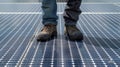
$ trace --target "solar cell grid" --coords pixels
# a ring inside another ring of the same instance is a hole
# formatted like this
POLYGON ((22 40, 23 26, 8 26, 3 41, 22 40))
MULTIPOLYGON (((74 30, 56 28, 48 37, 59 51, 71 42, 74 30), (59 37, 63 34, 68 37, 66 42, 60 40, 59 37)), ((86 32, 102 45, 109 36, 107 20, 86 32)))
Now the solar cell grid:
MULTIPOLYGON (((18 66, 25 67, 40 67, 38 66, 45 67, 85 67, 83 66, 90 67, 107 67, 105 66, 111 67, 115 67, 120 66, 120 39, 120 31, 119 33, 120 25, 119 26, 120 22, 119 16, 120 18, 119 10, 120 12, 120 7, 113 4, 82 4, 81 8, 83 12, 80 16, 77 26, 83 33, 84 35, 84 40, 80 42, 76 41, 74 42, 66 39, 64 33, 64 23, 62 15, 62 13, 58 13, 58 18, 59 16, 57 29, 58 31, 58 37, 51 40, 47 42, 37 42, 35 37, 39 31, 40 31, 43 26, 40 22, 41 22, 41 13, 35 14, 21 14, 20 12, 37 12, 41 11, 40 6, 40 4, 31 4, 31 8, 27 8, 30 4, 24 8, 20 7, 22 4, 21 5, 19 4, 17 8, 21 8, 18 10, 11 8, 8 8, 10 9, 0 11, 0 13, 5 12, 3 11, 10 12, 18 12, 20 13, 18 14, 0 14, 0 65, 1 67, 8 66, 13 67, 15 66, 20 67, 18 66), (96 12, 102 12, 99 14, 94 14, 96 12), (100 9, 95 7, 105 7, 100 9), (88 11, 88 14, 83 13, 88 11), (103 13, 107 11, 107 14, 103 13), (91 12, 95 12, 93 13, 89 14, 91 12), (113 14, 109 13, 113 12, 113 14), (116 13, 115 15, 114 13, 115 11, 116 13), (26 8, 28 9, 23 9, 26 8), (109 9, 112 8, 114 9, 109 9)), ((63 12, 63 8, 65 7, 65 4, 58 4, 58 12, 63 12)), ((27 5, 28 4, 23 4, 25 5, 27 5)), ((11 4, 14 5, 16 4, 11 4)), ((4 9, 6 8, 1 8, 4 9)))

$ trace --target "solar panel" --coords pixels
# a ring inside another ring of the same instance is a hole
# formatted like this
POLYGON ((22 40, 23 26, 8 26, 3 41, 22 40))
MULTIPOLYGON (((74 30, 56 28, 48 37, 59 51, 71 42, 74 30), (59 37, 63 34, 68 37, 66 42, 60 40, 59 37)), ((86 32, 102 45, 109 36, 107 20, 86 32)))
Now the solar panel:
MULTIPOLYGON (((111 67, 115 67, 120 66, 120 38, 120 30, 119 32, 120 26, 120 18, 119 20, 120 15, 119 10, 120 12, 120 7, 115 5, 119 5, 117 4, 82 4, 81 8, 83 12, 80 16, 78 21, 77 26, 82 32, 84 35, 84 40, 82 41, 71 41, 65 38, 64 31, 64 21, 62 16, 63 10, 64 12, 63 8, 65 8, 65 3, 59 3, 58 6, 58 14, 57 14, 59 18, 57 27, 58 33, 58 37, 46 42, 37 42, 36 40, 36 36, 43 26, 41 22, 42 15, 40 12, 41 12, 40 5, 42 4, 25 4, 23 5, 27 7, 23 7, 22 8, 23 4, 8 4, 9 5, 14 5, 18 7, 9 7, 9 9, 7 9, 0 7, 0 8, 4 10, 0 10, 0 61, 0 66, 2 67, 6 66, 15 67, 43 67, 85 67, 83 66, 90 67, 107 67, 105 66, 111 67), (33 12, 33 14, 29 14, 26 12, 33 12), (9 14, 5 14, 4 12, 8 13, 9 14), (39 13, 36 14, 36 12, 39 12, 39 13)), ((0 4, 1 5, 5 6, 6 4, 0 4)))

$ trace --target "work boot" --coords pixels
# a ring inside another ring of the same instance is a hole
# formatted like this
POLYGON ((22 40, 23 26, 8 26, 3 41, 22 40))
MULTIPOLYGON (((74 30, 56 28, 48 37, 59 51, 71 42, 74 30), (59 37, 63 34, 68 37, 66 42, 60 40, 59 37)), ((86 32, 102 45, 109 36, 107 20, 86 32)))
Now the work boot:
POLYGON ((79 41, 83 40, 83 35, 79 29, 74 25, 66 25, 65 32, 65 34, 70 40, 75 41, 75 40, 79 41))
POLYGON ((48 24, 50 25, 45 25, 41 31, 38 35, 37 37, 37 41, 46 41, 51 39, 55 36, 57 36, 57 34, 56 25, 48 24))

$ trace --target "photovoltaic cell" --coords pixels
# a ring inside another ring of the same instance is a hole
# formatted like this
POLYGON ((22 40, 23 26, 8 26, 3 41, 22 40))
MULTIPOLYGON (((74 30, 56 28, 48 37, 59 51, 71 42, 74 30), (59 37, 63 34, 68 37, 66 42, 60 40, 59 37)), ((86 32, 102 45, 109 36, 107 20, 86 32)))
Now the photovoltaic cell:
MULTIPOLYGON (((109 14, 109 12, 119 12, 120 7, 113 4, 83 4, 81 8, 83 12, 107 12, 107 14, 81 14, 78 21, 77 26, 82 32, 84 35, 84 40, 82 41, 71 41, 65 38, 64 31, 64 21, 62 16, 64 16, 62 14, 58 14, 59 19, 58 20, 57 31, 58 29, 58 36, 52 40, 45 42, 37 42, 36 40, 36 36, 43 26, 41 22, 42 20, 42 14, 0 14, 0 67, 8 66, 13 67, 17 66, 18 67, 41 67, 85 67, 83 66, 90 67, 107 67, 105 66, 111 67, 115 67, 120 66, 120 39, 120 18, 119 20, 120 14, 109 14), (100 9, 96 7, 100 7, 102 9, 100 9)), ((21 7, 24 5, 10 4, 12 5, 19 6, 20 9, 18 10, 14 7, 8 9, 2 8, 5 9, 0 11, 1 12, 28 12, 37 12, 42 11, 38 8, 40 8, 40 4, 23 4, 28 6, 24 7, 21 7)), ((64 12, 61 9, 65 8, 65 4, 58 4, 58 12, 64 12)))

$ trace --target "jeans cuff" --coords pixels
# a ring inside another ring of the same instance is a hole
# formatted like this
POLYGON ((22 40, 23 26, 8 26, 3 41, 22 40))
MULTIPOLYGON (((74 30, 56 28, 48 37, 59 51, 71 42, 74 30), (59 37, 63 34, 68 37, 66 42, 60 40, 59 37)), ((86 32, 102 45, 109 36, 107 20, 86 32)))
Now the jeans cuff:
POLYGON ((47 24, 57 25, 57 22, 44 22, 43 25, 49 25, 47 24))

